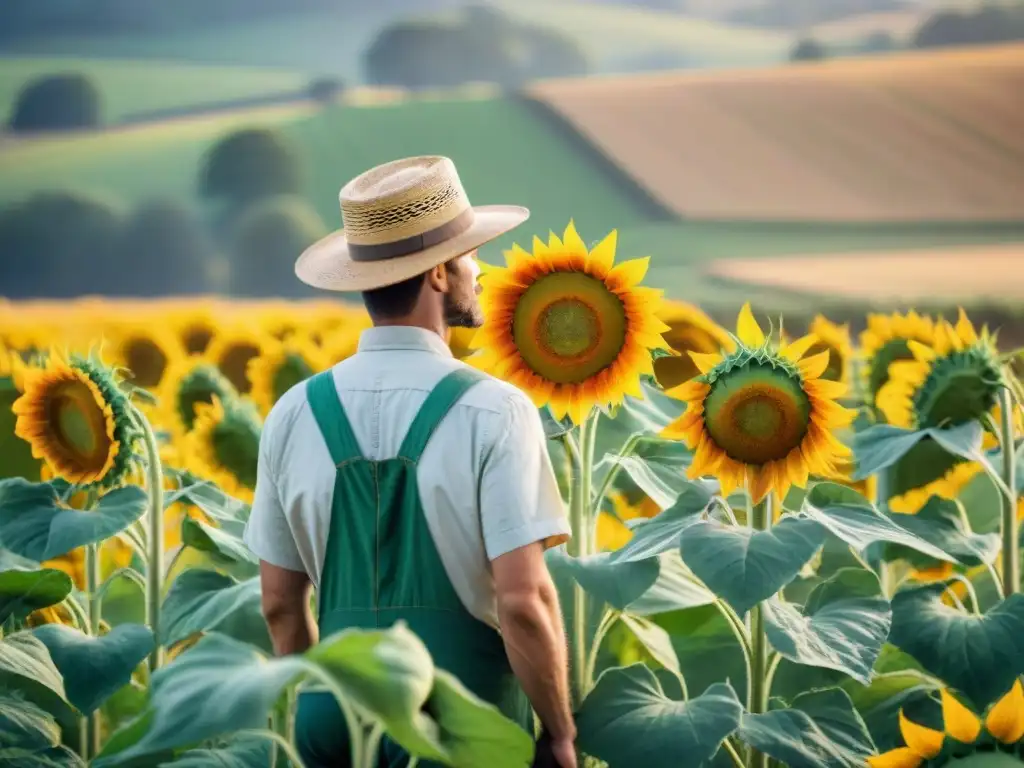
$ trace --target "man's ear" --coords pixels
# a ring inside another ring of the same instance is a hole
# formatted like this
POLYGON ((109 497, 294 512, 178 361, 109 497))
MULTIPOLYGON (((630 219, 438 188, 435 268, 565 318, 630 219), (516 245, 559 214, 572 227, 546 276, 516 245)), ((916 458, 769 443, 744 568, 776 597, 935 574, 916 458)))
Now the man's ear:
POLYGON ((442 263, 434 268, 428 273, 427 280, 433 290, 442 293, 446 293, 449 287, 447 263, 442 263))

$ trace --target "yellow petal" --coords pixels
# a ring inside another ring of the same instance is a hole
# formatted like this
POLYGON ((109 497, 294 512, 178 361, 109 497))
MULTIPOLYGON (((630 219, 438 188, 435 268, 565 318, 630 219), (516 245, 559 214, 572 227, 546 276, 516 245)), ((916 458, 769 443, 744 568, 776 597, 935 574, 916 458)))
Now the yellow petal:
POLYGON ((587 248, 575 228, 573 220, 570 221, 563 234, 563 241, 566 248, 572 252, 586 258, 587 254, 587 248))
POLYGON ((721 353, 701 353, 690 351, 688 353, 694 363, 702 374, 707 373, 715 367, 722 359, 721 353))
POLYGON ((748 346, 755 347, 759 347, 764 344, 765 340, 764 334, 752 313, 749 301, 742 308, 737 321, 737 334, 741 341, 748 346))
POLYGON ((1004 744, 1015 744, 1024 738, 1024 688, 1018 678, 1009 692, 993 705, 985 720, 985 726, 989 733, 1004 744))
POLYGON ((918 756, 914 751, 905 747, 894 749, 879 755, 871 756, 867 757, 867 763, 870 768, 917 768, 923 763, 923 759, 918 756))
POLYGON ((961 742, 970 744, 976 740, 981 730, 981 723, 978 717, 947 691, 942 689, 941 693, 944 727, 946 734, 961 742))
POLYGON ((818 340, 818 337, 814 334, 808 334, 789 344, 782 344, 780 350, 781 354, 794 363, 799 361, 818 340))
POLYGON ((969 344, 977 343, 978 339, 977 335, 973 326, 962 307, 959 310, 958 320, 956 326, 956 330, 960 338, 965 342, 969 344))
POLYGON ((930 347, 916 340, 910 339, 906 341, 909 349, 913 354, 916 360, 926 363, 936 358, 936 352, 930 347))
POLYGON ((829 362, 830 352, 826 350, 813 356, 800 361, 799 367, 804 376, 811 379, 816 379, 820 378, 827 368, 829 362))
POLYGON ((914 753, 923 758, 931 759, 939 754, 943 745, 944 733, 917 724, 907 719, 901 708, 899 715, 900 730, 906 744, 914 753))

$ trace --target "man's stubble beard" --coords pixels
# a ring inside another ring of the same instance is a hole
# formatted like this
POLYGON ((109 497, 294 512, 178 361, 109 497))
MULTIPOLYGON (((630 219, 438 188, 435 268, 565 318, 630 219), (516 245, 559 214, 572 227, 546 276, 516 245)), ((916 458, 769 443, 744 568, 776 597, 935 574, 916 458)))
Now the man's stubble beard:
POLYGON ((481 327, 484 323, 484 319, 482 309, 475 296, 471 298, 462 300, 452 298, 450 295, 445 295, 445 313, 447 326, 454 328, 466 328, 473 329, 481 327))

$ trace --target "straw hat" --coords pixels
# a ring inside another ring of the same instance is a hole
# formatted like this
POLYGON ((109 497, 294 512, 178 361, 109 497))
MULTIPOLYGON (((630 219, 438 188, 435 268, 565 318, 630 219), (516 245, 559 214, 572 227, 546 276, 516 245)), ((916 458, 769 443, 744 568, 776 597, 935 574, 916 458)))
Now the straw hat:
POLYGON ((423 156, 397 160, 372 168, 346 184, 339 193, 343 226, 306 249, 295 263, 295 273, 301 281, 314 287, 334 291, 364 291, 387 286, 411 278, 479 247, 521 224, 529 217, 528 209, 514 205, 471 206, 452 160, 441 156, 423 156))

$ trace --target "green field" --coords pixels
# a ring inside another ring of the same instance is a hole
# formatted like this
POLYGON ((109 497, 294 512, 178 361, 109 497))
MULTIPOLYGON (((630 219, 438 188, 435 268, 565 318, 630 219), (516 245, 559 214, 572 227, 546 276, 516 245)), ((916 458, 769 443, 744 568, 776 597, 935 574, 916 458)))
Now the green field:
POLYGON ((130 61, 58 57, 14 57, 0 57, 0 118, 6 123, 19 91, 29 80, 41 75, 72 72, 86 75, 94 81, 101 94, 105 122, 116 122, 133 113, 184 107, 223 100, 245 98, 303 89, 311 78, 303 73, 256 67, 201 66, 193 64, 158 61, 130 61))
MULTIPOLYGON (((312 106, 293 106, 117 129, 89 136, 24 140, 10 145, 0 155, 0 204, 12 202, 39 190, 75 188, 103 194, 128 206, 151 197, 168 197, 197 205, 196 183, 202 157, 215 140, 232 130, 251 125, 277 125, 300 151, 307 176, 305 195, 329 228, 341 225, 336 195, 344 181, 368 167, 395 157, 420 154, 443 154, 454 158, 473 203, 519 203, 532 209, 530 222, 484 249, 484 259, 498 262, 501 250, 516 242, 528 247, 532 235, 562 230, 571 217, 586 241, 596 241, 612 229, 619 229, 621 257, 652 256, 651 280, 674 297, 710 305, 734 305, 743 298, 738 291, 701 277, 702 267, 713 259, 993 242, 1024 239, 1024 225, 990 228, 967 225, 880 226, 773 224, 750 222, 684 222, 669 220, 577 136, 563 132, 521 102, 497 98, 420 100, 380 106, 339 106, 316 112, 312 106)), ((780 302, 794 300, 767 290, 763 297, 780 302)))

